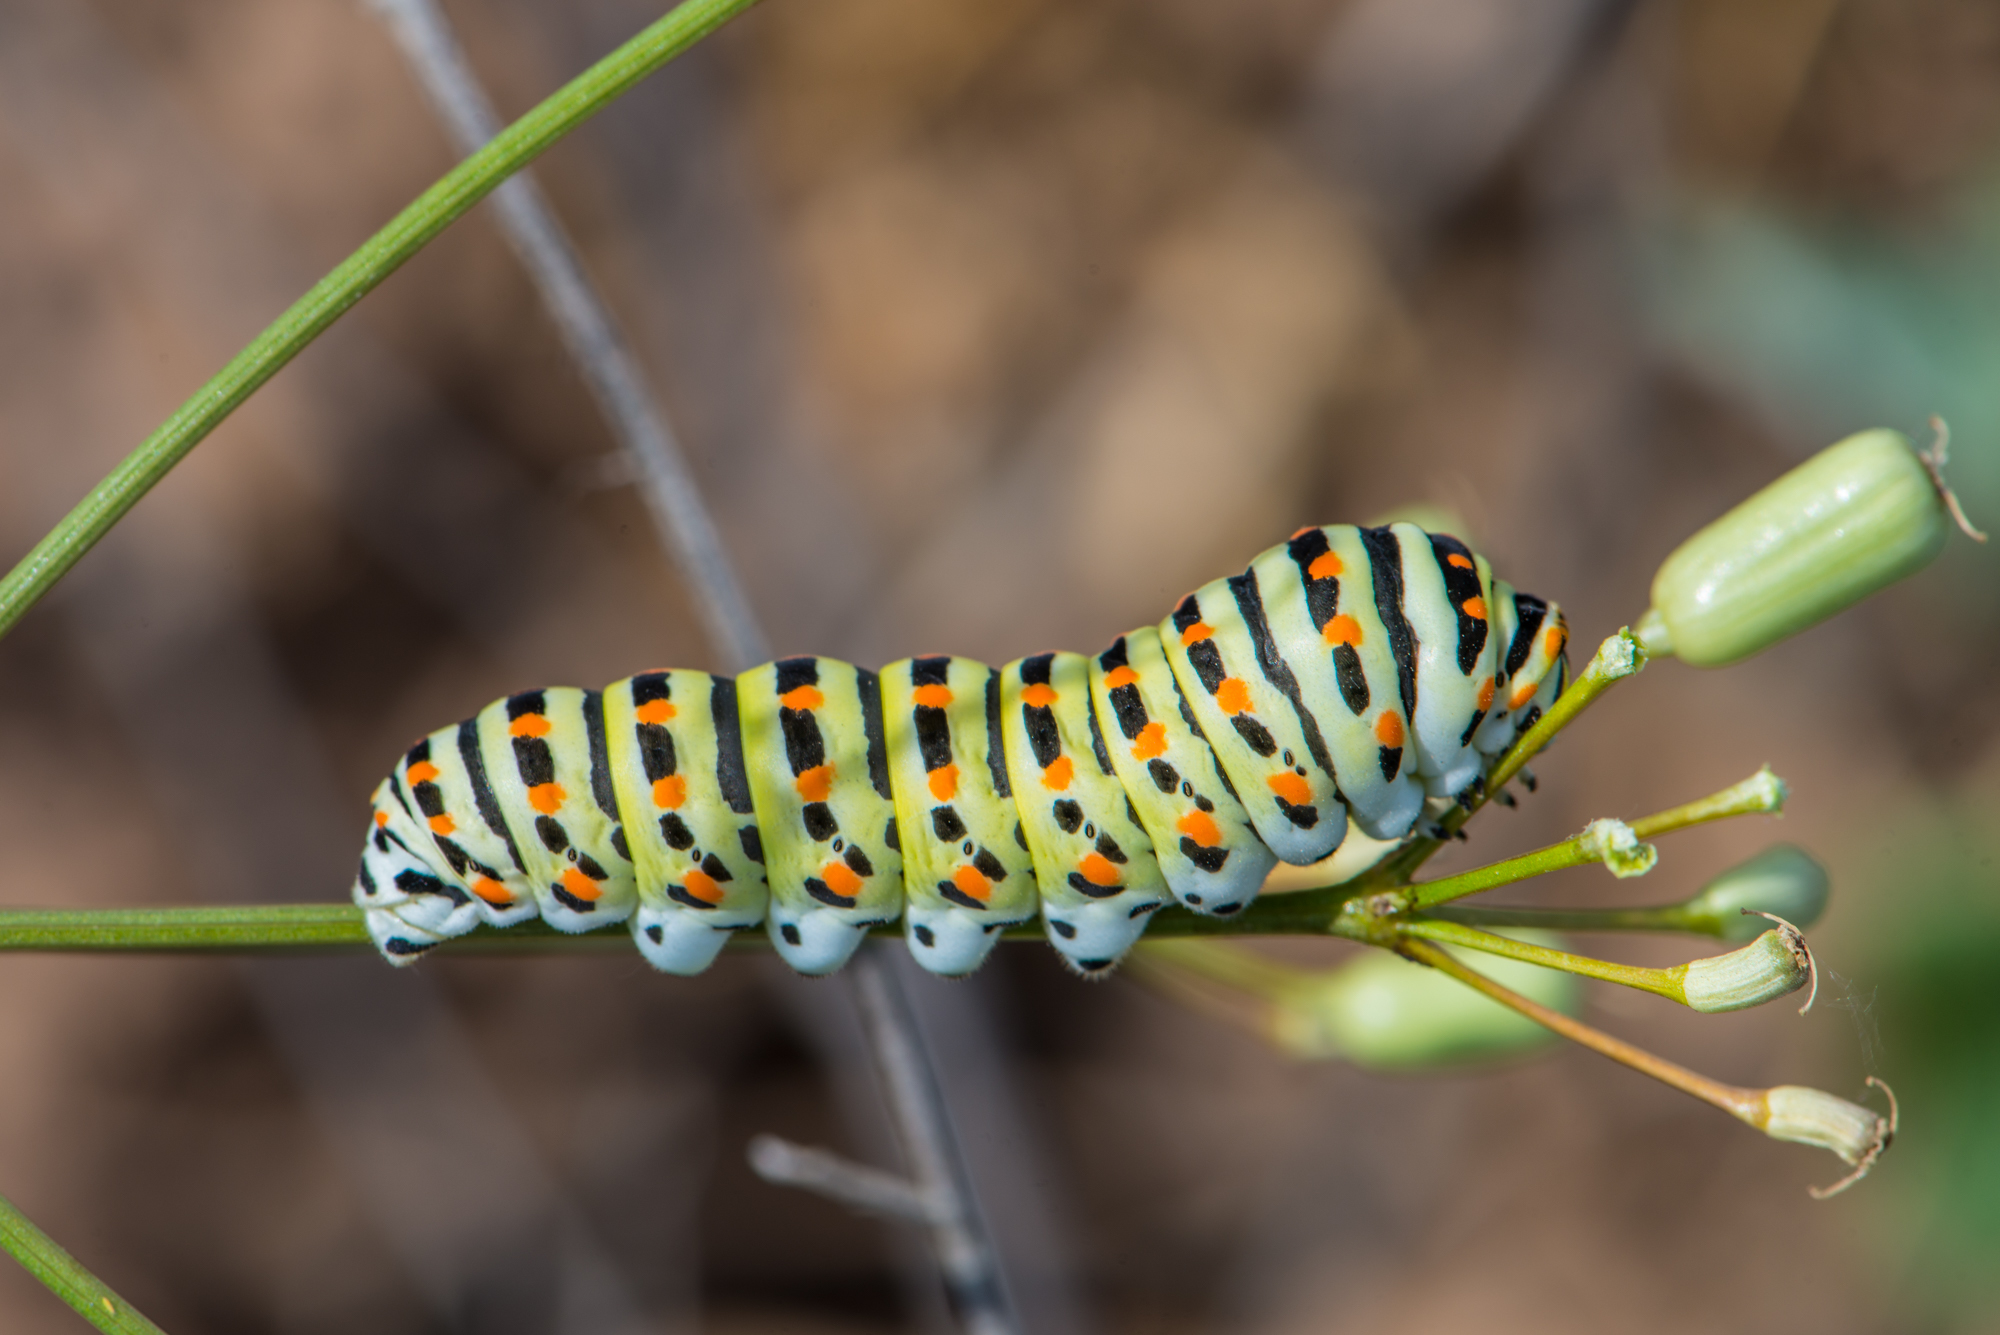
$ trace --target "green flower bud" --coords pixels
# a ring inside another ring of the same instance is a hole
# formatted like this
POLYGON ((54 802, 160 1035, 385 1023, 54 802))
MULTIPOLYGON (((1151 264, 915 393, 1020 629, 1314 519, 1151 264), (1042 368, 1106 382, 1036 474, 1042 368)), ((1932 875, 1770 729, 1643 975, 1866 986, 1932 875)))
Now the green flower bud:
POLYGON ((1714 936, 1726 941, 1750 941, 1762 933, 1766 924, 1754 913, 1770 913, 1805 928, 1811 926, 1823 914, 1829 895, 1829 879, 1823 866, 1795 845, 1777 845, 1717 876, 1679 909, 1687 930, 1714 936))
POLYGON ((1797 990, 1812 976, 1812 959, 1799 932, 1787 925, 1765 931, 1749 945, 1724 955, 1693 961, 1681 967, 1684 1001, 1691 1009, 1708 1014, 1754 1007, 1797 990))
POLYGON ((1820 452, 1688 539, 1661 565, 1652 585, 1653 606, 1636 630, 1649 654, 1673 653, 1694 666, 1718 666, 1740 660, 1813 625, 1927 564, 1940 552, 1952 523, 1949 498, 1931 463, 1918 455, 1903 435, 1881 428, 1856 434, 1820 452))
MULTIPOLYGON (((1443 974, 1385 953, 1372 952, 1336 970, 1300 977, 1273 997, 1272 1036, 1278 1045, 1297 1057, 1321 1059, 1337 1056, 1371 1068, 1404 1070, 1518 1055, 1545 1045, 1556 1037, 1545 1028, 1443 974)), ((1580 980, 1562 972, 1489 955, 1454 950, 1461 958, 1509 988, 1562 1013, 1576 1015, 1581 1007, 1580 980)), ((1553 947, 1558 941, 1552 934, 1523 931, 1511 935, 1553 947)))

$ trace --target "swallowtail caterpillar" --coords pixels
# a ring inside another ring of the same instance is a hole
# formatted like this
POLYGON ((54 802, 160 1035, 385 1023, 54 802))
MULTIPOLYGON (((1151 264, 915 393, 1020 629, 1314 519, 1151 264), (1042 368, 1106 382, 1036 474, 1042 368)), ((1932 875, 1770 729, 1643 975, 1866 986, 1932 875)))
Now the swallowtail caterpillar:
POLYGON ((1564 687, 1566 626, 1556 605, 1512 589, 1458 539, 1403 524, 1306 528, 1097 654, 1040 653, 995 669, 967 658, 912 657, 873 672, 829 658, 789 658, 728 678, 685 669, 643 673, 595 691, 559 687, 513 695, 417 742, 374 793, 371 831, 353 892, 384 955, 400 964, 482 923, 501 928, 538 916, 567 933, 628 922, 639 950, 657 969, 689 975, 708 967, 732 931, 764 923, 780 956, 805 974, 838 970, 870 927, 902 918, 909 947, 923 967, 950 976, 975 970, 1007 927, 1040 917, 1050 942, 1082 973, 1108 970, 1169 902, 1215 916, 1240 912, 1277 862, 1313 864, 1336 851, 1351 822, 1376 840, 1405 837, 1432 799, 1460 795, 1564 687))

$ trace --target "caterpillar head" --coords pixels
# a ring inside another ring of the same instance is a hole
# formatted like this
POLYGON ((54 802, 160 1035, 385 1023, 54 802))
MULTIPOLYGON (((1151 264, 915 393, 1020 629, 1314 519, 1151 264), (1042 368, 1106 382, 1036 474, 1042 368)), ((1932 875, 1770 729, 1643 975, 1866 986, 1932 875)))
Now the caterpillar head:
POLYGON ((449 872, 432 860, 431 841, 404 812, 384 780, 372 799, 371 825, 352 892, 353 901, 363 910, 370 935, 386 958, 398 965, 408 963, 447 939, 467 932, 480 921, 476 903, 449 872))

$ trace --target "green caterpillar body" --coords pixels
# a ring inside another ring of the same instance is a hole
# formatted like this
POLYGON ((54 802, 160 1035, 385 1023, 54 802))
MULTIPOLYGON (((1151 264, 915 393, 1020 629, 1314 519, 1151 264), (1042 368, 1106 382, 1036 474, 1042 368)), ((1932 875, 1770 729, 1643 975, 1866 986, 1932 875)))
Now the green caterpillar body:
POLYGON ((1051 943, 1085 974, 1111 968, 1166 903, 1226 916, 1252 901, 1275 862, 1316 863, 1340 846, 1350 820, 1378 840, 1407 836, 1431 799, 1461 794, 1563 688, 1566 628, 1556 606, 1512 590, 1457 539, 1401 525, 1309 528, 1184 599, 1163 623, 1129 632, 1100 654, 1043 653, 997 668, 951 656, 906 659, 875 673, 830 658, 789 658, 728 678, 686 669, 644 673, 597 691, 555 688, 513 695, 417 742, 378 788, 354 896, 386 958, 401 964, 482 923, 501 928, 536 916, 572 933, 628 921, 641 954, 660 970, 688 974, 707 968, 732 931, 764 922, 780 955, 806 974, 838 970, 871 926, 903 918, 908 945, 925 968, 955 976, 978 967, 1006 927, 1040 917, 1051 943))

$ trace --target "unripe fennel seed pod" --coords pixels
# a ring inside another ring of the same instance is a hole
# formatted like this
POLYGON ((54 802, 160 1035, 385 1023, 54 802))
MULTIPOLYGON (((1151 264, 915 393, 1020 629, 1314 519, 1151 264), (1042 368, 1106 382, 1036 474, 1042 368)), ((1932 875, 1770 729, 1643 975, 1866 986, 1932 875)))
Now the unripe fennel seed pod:
POLYGON ((1720 874, 1681 907, 1689 928, 1729 941, 1748 942, 1768 930, 1767 920, 1742 912, 1746 909, 1773 914, 1801 928, 1812 926, 1823 913, 1830 893, 1827 871, 1807 853, 1793 845, 1781 843, 1720 874))
MULTIPOLYGON (((1408 1070, 1520 1055, 1555 1040, 1549 1030, 1445 975, 1383 952, 1371 951, 1340 968, 1304 978, 1273 1001, 1272 1036, 1281 1048, 1304 1058, 1340 1057, 1374 1069, 1408 1070)), ((1580 1011, 1581 987, 1573 976, 1523 962, 1446 947, 1484 974, 1550 1008, 1573 1015, 1580 1011)), ((1546 932, 1511 931, 1507 935, 1557 948, 1560 939, 1546 932)))
POLYGON ((1740 660, 1817 623, 1928 563, 1941 551, 1952 522, 1939 486, 1902 434, 1878 428, 1850 436, 1792 470, 1684 542, 1661 566, 1652 585, 1652 609, 1638 627, 1639 637, 1651 653, 1670 652, 1694 666, 1719 666, 1740 660))

